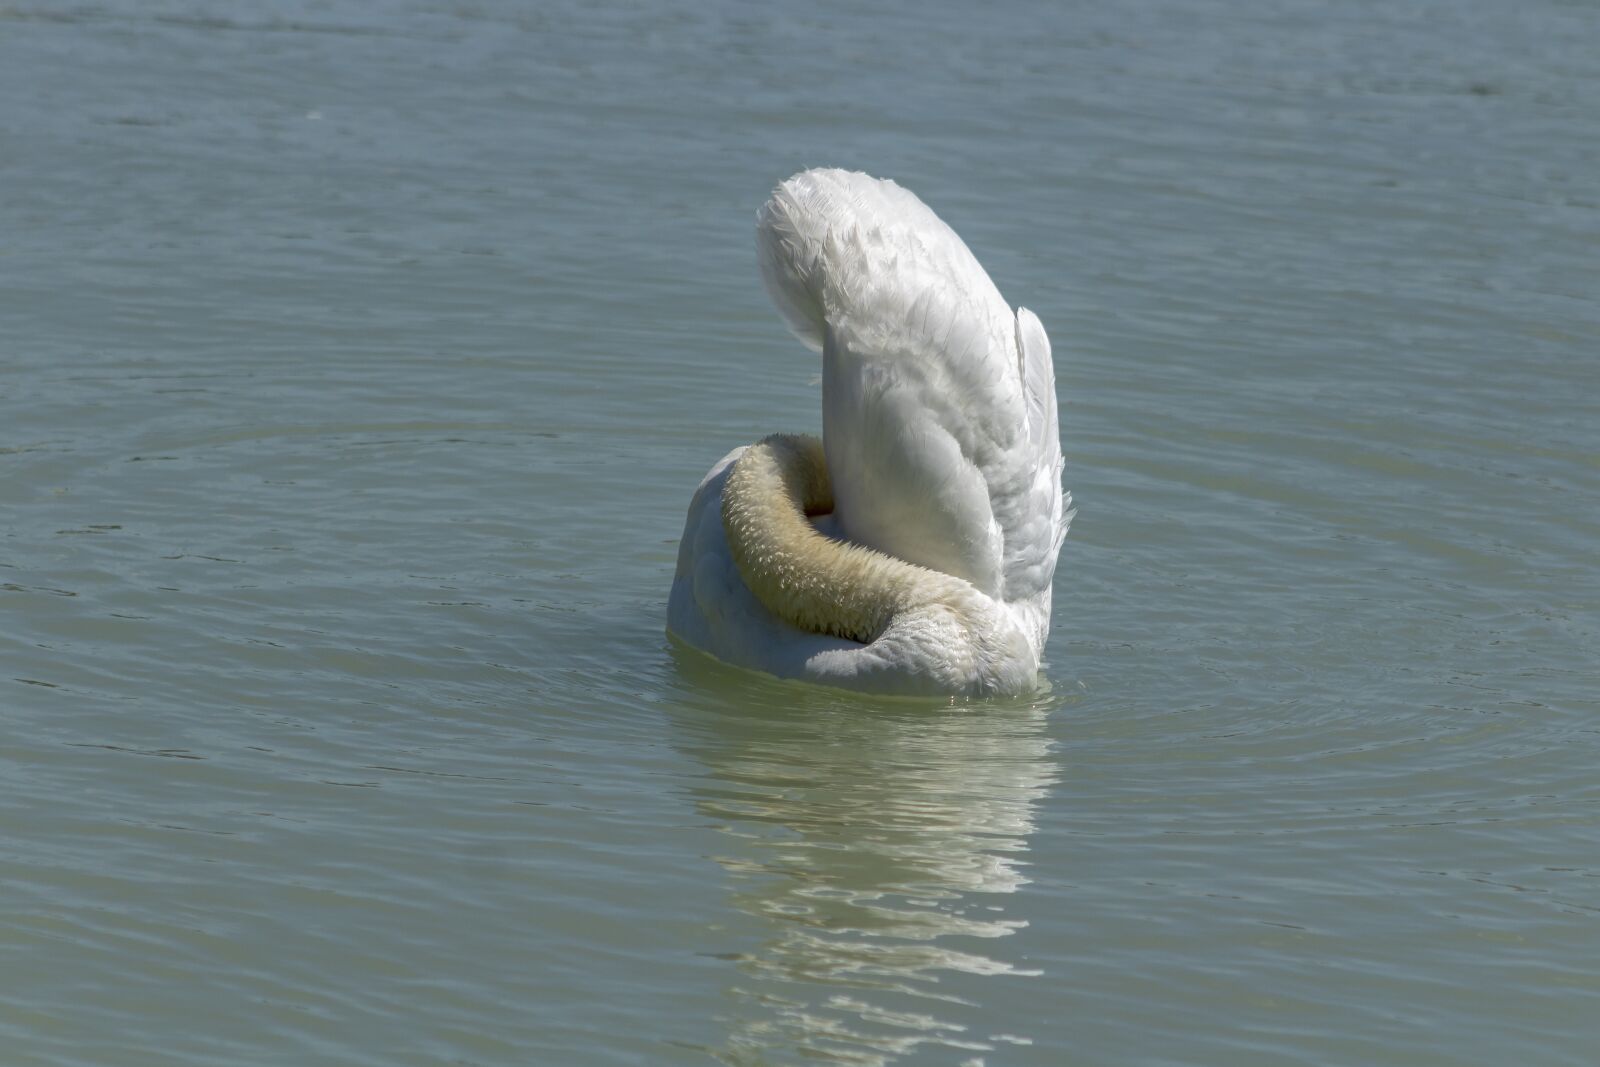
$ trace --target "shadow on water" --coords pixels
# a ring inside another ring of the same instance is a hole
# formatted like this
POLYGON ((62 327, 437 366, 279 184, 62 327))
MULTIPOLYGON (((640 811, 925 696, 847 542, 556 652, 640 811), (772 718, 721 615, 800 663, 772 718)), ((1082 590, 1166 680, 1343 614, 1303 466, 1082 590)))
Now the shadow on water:
POLYGON ((1049 694, 1030 701, 950 707, 868 698, 773 680, 723 667, 691 651, 673 648, 680 700, 673 709, 675 745, 706 769, 689 791, 698 811, 725 836, 725 850, 713 857, 729 875, 730 928, 748 948, 728 954, 740 973, 728 990, 727 1037, 717 1056, 726 1063, 819 1062, 882 1065, 929 1046, 981 1051, 1027 1038, 975 1030, 1007 987, 987 977, 1026 978, 1036 973, 1015 962, 1022 952, 996 942, 1022 932, 1027 923, 1007 913, 1006 898, 1028 884, 1026 858, 1036 808, 1056 779, 1057 767, 1045 727, 1048 711, 1062 702, 1049 694))

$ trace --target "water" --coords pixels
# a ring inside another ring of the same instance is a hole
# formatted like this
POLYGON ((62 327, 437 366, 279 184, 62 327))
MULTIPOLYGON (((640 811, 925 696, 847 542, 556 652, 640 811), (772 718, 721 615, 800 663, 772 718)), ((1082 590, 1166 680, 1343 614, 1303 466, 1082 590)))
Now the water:
POLYGON ((0 693, 0 1039, 7 1064, 1592 1064, 1600 1052, 1600 867, 1597 863, 1600 490, 1600 12, 1584 3, 1128 3, 1034 12, 975 5, 556 5, 316 2, 239 6, 128 2, 0 5, 0 693), (1060 569, 1046 693, 1030 701, 960 709, 877 703, 727 671, 667 643, 662 619, 684 507, 700 474, 734 444, 818 425, 817 362, 785 335, 755 276, 751 216, 775 181, 824 162, 897 177, 962 232, 1012 301, 1035 308, 1055 339, 1076 520, 1060 569))

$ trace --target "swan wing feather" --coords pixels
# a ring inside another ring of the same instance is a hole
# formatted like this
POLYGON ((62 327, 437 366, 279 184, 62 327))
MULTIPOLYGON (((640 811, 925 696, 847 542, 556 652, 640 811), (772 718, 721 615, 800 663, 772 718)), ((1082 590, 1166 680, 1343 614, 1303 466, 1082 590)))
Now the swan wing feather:
POLYGON ((1051 351, 1042 326, 1031 312, 1014 313, 963 240, 916 196, 895 183, 841 170, 812 170, 785 181, 758 213, 757 242, 762 275, 774 303, 794 333, 824 356, 824 435, 838 509, 850 539, 914 563, 964 577, 990 596, 1009 601, 1047 596, 1061 528, 1060 453, 1051 351))

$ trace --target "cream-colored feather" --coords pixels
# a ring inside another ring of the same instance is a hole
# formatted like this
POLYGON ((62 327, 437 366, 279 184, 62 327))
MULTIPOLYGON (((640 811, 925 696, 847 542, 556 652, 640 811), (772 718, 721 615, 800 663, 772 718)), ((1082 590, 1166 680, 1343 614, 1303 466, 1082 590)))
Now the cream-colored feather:
POLYGON ((822 442, 808 435, 773 435, 747 449, 734 465, 721 498, 722 519, 730 552, 748 588, 774 615, 803 630, 847 638, 866 644, 880 638, 896 615, 932 604, 958 604, 974 593, 968 582, 825 536, 813 526, 808 516, 832 512, 833 503, 822 442))

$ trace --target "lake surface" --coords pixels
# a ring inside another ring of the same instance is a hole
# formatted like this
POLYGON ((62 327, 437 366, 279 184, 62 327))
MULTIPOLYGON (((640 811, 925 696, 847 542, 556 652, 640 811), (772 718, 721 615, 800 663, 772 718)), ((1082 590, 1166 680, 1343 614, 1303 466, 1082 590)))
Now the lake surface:
POLYGON ((0 1046, 15 1065, 365 1064, 1592 1065, 1600 1051, 1600 14, 1584 2, 1132 2, 1041 10, 970 5, 293 2, 262 5, 0 3, 0 1046), (1031 700, 956 708, 877 702, 731 671, 668 643, 663 617, 685 505, 700 476, 725 451, 769 432, 819 427, 818 362, 785 333, 755 274, 752 215, 776 181, 821 163, 865 169, 913 188, 965 236, 1009 300, 1035 309, 1054 338, 1070 486, 1081 508, 1059 566, 1045 691, 1031 700))

